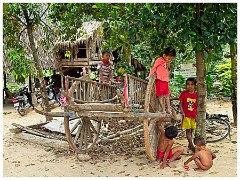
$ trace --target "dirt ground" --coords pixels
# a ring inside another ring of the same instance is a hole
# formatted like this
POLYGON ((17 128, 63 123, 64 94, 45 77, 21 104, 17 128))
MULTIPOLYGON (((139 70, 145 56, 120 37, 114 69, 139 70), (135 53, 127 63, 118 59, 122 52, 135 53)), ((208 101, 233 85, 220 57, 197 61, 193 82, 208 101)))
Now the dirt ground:
MULTIPOLYGON (((206 144, 215 153, 217 157, 214 161, 213 167, 207 171, 193 171, 196 166, 193 161, 189 164, 190 170, 186 172, 183 166, 183 163, 190 155, 183 155, 181 159, 175 162, 177 168, 170 168, 160 169, 159 162, 150 162, 146 157, 143 147, 136 149, 137 153, 130 156, 118 156, 113 153, 109 152, 102 156, 85 162, 77 160, 75 156, 68 151, 60 151, 49 148, 20 139, 8 130, 13 128, 12 123, 17 123, 26 126, 45 122, 45 117, 30 110, 26 116, 22 117, 14 110, 13 105, 7 105, 3 104, 3 128, 3 177, 160 177, 237 177, 237 129, 232 126, 231 136, 231 140, 228 138, 216 143, 206 144)), ((216 101, 207 101, 207 112, 212 113, 217 113, 228 114, 232 121, 232 106, 230 102, 216 101)), ((187 147, 187 140, 181 140, 177 143, 187 147)), ((59 110, 57 107, 55 111, 59 110)))

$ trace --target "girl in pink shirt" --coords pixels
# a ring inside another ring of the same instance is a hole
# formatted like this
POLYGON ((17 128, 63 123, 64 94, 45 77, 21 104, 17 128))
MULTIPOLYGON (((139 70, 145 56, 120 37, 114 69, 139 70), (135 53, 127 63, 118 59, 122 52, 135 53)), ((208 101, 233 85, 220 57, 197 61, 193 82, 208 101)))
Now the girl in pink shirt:
POLYGON ((175 58, 176 54, 176 50, 169 47, 167 48, 166 48, 164 52, 163 57, 158 58, 155 62, 153 67, 150 72, 149 76, 150 76, 155 73, 156 73, 156 95, 159 99, 160 106, 162 110, 162 113, 166 113, 164 103, 164 99, 166 99, 167 113, 171 113, 169 95, 170 95, 169 84, 169 76, 170 62, 175 58))

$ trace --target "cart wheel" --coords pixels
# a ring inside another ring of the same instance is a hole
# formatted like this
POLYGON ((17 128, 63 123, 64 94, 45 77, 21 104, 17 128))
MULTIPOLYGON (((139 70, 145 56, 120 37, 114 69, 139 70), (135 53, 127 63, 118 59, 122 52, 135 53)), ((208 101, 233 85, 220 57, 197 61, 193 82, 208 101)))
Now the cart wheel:
POLYGON ((69 123, 70 125, 69 117, 64 117, 64 124, 66 136, 67 141, 68 141, 70 147, 77 153, 85 153, 89 152, 96 143, 97 139, 98 140, 100 129, 100 125, 99 120, 90 120, 89 118, 85 117, 79 118, 78 120, 70 130, 70 128, 69 123))
MULTIPOLYGON (((158 139, 159 135, 158 130, 156 126, 156 119, 144 118, 143 124, 144 128, 144 137, 145 149, 148 159, 152 160, 150 161, 155 161, 156 159, 156 154, 158 142, 158 139)), ((155 84, 156 74, 155 74, 151 76, 149 80, 146 92, 144 108, 144 112, 156 112, 160 110, 159 102, 158 98, 156 98, 155 88, 155 84)))

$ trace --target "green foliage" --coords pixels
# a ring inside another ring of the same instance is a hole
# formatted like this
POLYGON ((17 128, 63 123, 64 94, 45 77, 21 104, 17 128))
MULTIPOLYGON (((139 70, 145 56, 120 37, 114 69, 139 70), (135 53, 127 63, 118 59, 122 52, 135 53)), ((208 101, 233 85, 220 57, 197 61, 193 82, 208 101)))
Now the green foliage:
POLYGON ((45 77, 49 77, 53 75, 53 72, 50 70, 43 70, 43 76, 45 77))
POLYGON ((9 61, 10 59, 12 70, 12 74, 15 80, 18 82, 24 83, 26 78, 31 74, 34 72, 33 63, 31 60, 26 58, 26 54, 22 48, 15 48, 17 49, 13 49, 7 54, 8 56, 9 61))
POLYGON ((227 63, 220 65, 217 66, 217 71, 218 77, 221 83, 220 91, 222 96, 230 97, 232 92, 232 88, 231 73, 231 61, 229 61, 231 60, 227 61, 227 63))
POLYGON ((72 57, 71 56, 71 51, 67 50, 65 53, 65 57, 68 58, 72 57))
POLYGON ((186 89, 186 78, 181 75, 175 75, 173 79, 170 80, 170 84, 171 96, 174 97, 179 97, 181 92, 185 89, 186 89))
POLYGON ((20 83, 7 83, 7 87, 10 92, 14 94, 16 94, 20 91, 18 90, 24 86, 24 84, 20 83))

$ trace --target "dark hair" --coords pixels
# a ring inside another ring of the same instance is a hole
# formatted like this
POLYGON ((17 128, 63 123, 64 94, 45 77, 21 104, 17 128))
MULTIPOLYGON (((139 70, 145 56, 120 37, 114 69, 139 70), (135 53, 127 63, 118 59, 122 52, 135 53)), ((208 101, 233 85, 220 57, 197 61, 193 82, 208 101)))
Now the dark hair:
POLYGON ((199 146, 203 146, 207 144, 206 143, 203 137, 195 137, 194 140, 194 144, 199 146))
POLYGON ((178 133, 178 131, 177 127, 173 126, 170 126, 166 128, 165 131, 165 135, 168 139, 172 139, 176 137, 178 133))
POLYGON ((103 52, 102 50, 102 54, 103 56, 106 52, 107 53, 111 54, 109 50, 104 50, 103 52))
POLYGON ((190 81, 194 83, 195 86, 197 82, 195 78, 191 77, 189 78, 187 78, 186 83, 186 85, 188 81, 190 81))
POLYGON ((175 57, 176 55, 176 50, 175 49, 171 47, 167 47, 164 52, 165 55, 170 56, 171 56, 175 57))

